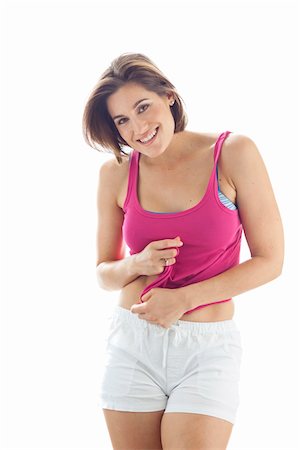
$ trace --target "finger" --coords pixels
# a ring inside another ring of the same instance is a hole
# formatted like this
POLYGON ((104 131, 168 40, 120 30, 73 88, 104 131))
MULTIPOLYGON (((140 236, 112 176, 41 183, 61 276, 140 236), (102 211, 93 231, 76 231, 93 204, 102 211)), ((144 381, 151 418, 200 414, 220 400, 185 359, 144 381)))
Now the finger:
POLYGON ((147 317, 147 314, 138 314, 138 317, 143 320, 146 320, 147 322, 154 323, 154 324, 158 323, 158 321, 153 319, 149 319, 151 318, 147 317))
POLYGON ((163 257, 171 259, 173 259, 178 256, 179 252, 179 249, 177 247, 174 249, 166 250, 162 252, 163 257))
POLYGON ((147 312, 145 311, 146 305, 144 304, 135 304, 131 306, 130 311, 135 314, 144 314, 147 312))
POLYGON ((152 294, 151 290, 148 291, 148 292, 140 297, 141 301, 144 302, 148 301, 152 294))
POLYGON ((147 317, 146 313, 139 313, 138 316, 139 318, 145 320, 149 321, 151 320, 147 317))
POLYGON ((178 238, 179 239, 174 238, 176 239, 165 239, 158 241, 154 241, 155 248, 158 249, 165 249, 176 246, 176 247, 179 246, 183 245, 183 242, 178 238))

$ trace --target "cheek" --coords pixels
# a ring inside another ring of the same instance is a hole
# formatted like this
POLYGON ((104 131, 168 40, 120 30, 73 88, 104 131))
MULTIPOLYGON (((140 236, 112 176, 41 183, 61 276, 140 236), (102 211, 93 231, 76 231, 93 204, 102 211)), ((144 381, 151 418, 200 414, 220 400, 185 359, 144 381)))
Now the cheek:
POLYGON ((148 109, 150 110, 145 111, 145 117, 146 117, 152 120, 157 120, 163 117, 164 115, 164 111, 162 106, 158 105, 153 105, 148 109), (147 113, 148 111, 148 115, 147 113))
POLYGON ((128 127, 125 126, 123 127, 118 128, 118 131, 121 137, 126 140, 126 139, 128 132, 128 127))

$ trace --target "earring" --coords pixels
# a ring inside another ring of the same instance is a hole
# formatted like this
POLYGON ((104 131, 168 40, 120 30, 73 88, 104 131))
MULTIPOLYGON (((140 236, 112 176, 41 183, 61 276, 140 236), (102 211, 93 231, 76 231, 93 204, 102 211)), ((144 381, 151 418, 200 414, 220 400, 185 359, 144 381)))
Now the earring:
POLYGON ((173 106, 175 102, 174 99, 170 104, 170 106, 173 106))

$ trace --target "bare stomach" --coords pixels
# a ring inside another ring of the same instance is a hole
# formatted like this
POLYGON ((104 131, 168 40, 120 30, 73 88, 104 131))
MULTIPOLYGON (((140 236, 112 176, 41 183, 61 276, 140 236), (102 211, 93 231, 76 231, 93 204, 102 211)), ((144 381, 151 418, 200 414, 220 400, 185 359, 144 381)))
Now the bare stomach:
MULTIPOLYGON (((188 314, 184 314, 179 318, 180 320, 198 322, 214 322, 218 321, 231 320, 234 314, 234 306, 233 299, 229 301, 212 305, 194 311, 188 314)), ((157 275, 151 276, 141 275, 121 289, 120 295, 118 301, 118 305, 128 310, 132 305, 139 302, 140 294, 147 285, 151 284, 156 279, 157 275)))

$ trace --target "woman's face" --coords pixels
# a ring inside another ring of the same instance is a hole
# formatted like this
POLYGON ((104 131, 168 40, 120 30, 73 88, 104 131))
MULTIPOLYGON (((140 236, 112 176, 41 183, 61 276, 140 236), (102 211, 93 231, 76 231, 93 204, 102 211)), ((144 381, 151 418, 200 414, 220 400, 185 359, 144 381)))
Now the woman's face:
POLYGON ((173 101, 173 96, 166 96, 161 97, 154 92, 148 90, 141 85, 131 82, 121 87, 107 99, 107 109, 121 136, 126 142, 128 146, 150 157, 154 157, 163 153, 170 143, 174 135, 175 123, 170 109, 170 105, 173 101), (142 143, 140 139, 144 140, 152 135, 156 130, 156 135, 148 142, 142 143))

